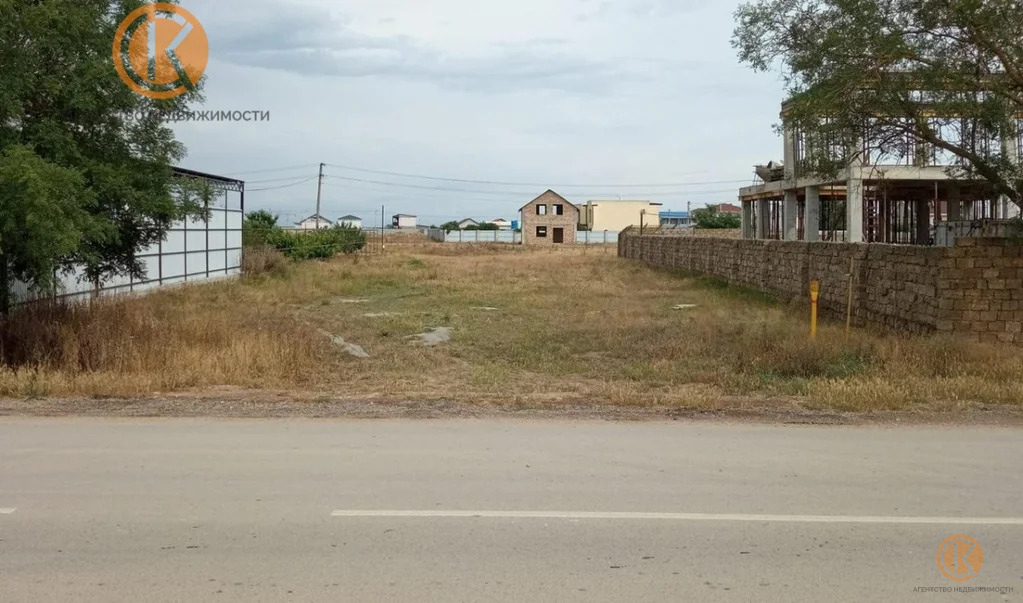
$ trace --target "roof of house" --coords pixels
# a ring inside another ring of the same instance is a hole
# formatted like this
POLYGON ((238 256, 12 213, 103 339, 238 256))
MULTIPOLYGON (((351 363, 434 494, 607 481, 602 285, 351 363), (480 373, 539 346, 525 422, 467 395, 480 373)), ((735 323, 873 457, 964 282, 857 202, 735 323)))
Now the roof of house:
POLYGON ((578 206, 570 202, 562 196, 554 191, 549 189, 543 193, 535 198, 525 205, 519 210, 520 212, 533 203, 548 193, 550 193, 554 195, 560 199, 566 204, 577 210, 579 209, 578 206))
POLYGON ((491 219, 491 223, 505 222, 510 222, 506 219, 502 218, 496 218, 492 220, 491 219))
POLYGON ((407 214, 397 214, 392 217, 398 218, 403 217, 417 218, 416 217, 418 216, 407 214))
POLYGON ((307 218, 297 223, 298 224, 302 224, 308 222, 317 220, 318 217, 320 221, 328 223, 333 223, 332 221, 326 218, 321 215, 313 214, 307 218))
POLYGON ((463 223, 470 222, 477 224, 479 222, 474 219, 470 218, 466 218, 466 219, 461 220, 458 222, 459 224, 463 223))
POLYGON ((342 221, 357 220, 361 221, 361 218, 357 216, 351 215, 346 215, 339 219, 339 221, 342 221))
POLYGON ((644 200, 625 200, 607 199, 602 200, 591 200, 586 203, 596 205, 612 203, 640 203, 649 205, 662 206, 664 203, 655 202, 644 200))
POLYGON ((718 212, 727 212, 738 213, 742 211, 742 207, 729 203, 723 203, 716 206, 718 212))

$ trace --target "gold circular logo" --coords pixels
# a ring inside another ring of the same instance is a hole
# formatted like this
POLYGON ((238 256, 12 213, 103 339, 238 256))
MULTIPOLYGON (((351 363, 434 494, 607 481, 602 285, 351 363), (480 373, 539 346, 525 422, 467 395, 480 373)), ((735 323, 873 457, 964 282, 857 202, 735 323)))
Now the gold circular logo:
POLYGON ((937 563, 942 573, 949 579, 960 582, 972 579, 980 572, 984 561, 982 548, 976 540, 966 535, 956 535, 948 538, 940 545, 937 554, 937 563))
POLYGON ((209 42, 204 28, 190 12, 174 4, 159 2, 144 6, 132 12, 121 23, 116 32, 113 43, 113 56, 115 68, 121 79, 135 92, 153 99, 169 99, 182 95, 197 85, 206 69, 209 57, 209 42))

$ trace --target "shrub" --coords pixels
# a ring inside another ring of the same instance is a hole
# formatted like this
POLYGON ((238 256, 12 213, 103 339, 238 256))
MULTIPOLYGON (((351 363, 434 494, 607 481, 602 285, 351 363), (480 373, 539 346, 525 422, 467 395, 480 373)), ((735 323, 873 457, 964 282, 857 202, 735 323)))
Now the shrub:
POLYGON ((286 231, 279 229, 271 231, 266 238, 266 243, 293 260, 328 259, 339 254, 353 254, 363 249, 366 245, 366 235, 361 229, 345 226, 336 226, 332 228, 312 231, 286 231))
POLYGON ((287 275, 290 267, 288 258, 281 252, 273 248, 264 245, 246 247, 243 253, 242 268, 243 275, 247 277, 258 277, 262 276, 283 277, 287 275))
POLYGON ((264 245, 269 234, 273 231, 278 229, 278 217, 264 209, 246 214, 243 224, 243 246, 248 247, 256 247, 264 245))
POLYGON ((715 212, 709 209, 701 209, 693 211, 693 218, 696 228, 705 229, 734 229, 741 228, 741 217, 734 214, 727 214, 715 212))

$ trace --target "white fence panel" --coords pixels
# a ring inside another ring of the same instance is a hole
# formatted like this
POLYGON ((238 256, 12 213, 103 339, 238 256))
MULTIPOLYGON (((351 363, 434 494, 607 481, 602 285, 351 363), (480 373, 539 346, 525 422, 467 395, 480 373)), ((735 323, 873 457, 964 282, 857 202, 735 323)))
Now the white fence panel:
MULTIPOLYGON (((138 256, 145 269, 145 277, 141 279, 126 277, 112 277, 101 284, 98 292, 102 295, 145 292, 164 286, 220 279, 241 274, 243 210, 226 208, 226 194, 216 207, 211 207, 208 221, 190 219, 173 225, 166 234, 164 241, 142 251, 138 256)), ((77 269, 68 274, 59 276, 55 294, 56 298, 85 299, 95 294, 95 285, 84 278, 81 270, 77 269)), ((23 283, 15 282, 12 288, 14 305, 51 296, 36 294, 23 283)))

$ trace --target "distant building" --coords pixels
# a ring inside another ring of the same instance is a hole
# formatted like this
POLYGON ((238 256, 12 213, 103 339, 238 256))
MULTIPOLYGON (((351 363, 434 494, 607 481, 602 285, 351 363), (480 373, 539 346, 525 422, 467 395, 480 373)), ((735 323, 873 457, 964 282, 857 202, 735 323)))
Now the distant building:
POLYGON ((312 230, 330 228, 333 226, 333 222, 325 217, 314 214, 307 218, 296 224, 297 229, 302 230, 312 230))
POLYGON ((580 229, 594 231, 621 231, 630 226, 651 225, 656 225, 658 221, 658 215, 662 208, 662 204, 645 201, 615 200, 617 201, 590 201, 580 208, 580 229))
POLYGON ((398 229, 417 229, 417 216, 404 214, 399 214, 392 217, 392 227, 398 229))
POLYGON ((525 206, 520 211, 522 219, 522 240, 525 245, 552 245, 575 244, 577 227, 579 223, 580 209, 552 190, 548 190, 525 206))
POLYGON ((727 214, 742 215, 742 208, 736 205, 728 203, 724 203, 722 204, 709 206, 709 208, 717 213, 723 214, 727 214))
POLYGON ((344 216, 338 220, 338 225, 342 226, 346 226, 352 228, 362 229, 363 225, 360 217, 352 215, 344 216))
POLYGON ((458 230, 466 230, 472 227, 478 227, 479 223, 475 220, 470 218, 468 218, 458 222, 458 230))
POLYGON ((498 219, 491 220, 491 223, 498 227, 499 230, 511 230, 513 226, 513 223, 505 219, 501 218, 496 218, 498 219))
POLYGON ((659 223, 661 226, 671 228, 686 227, 691 224, 689 212, 687 211, 665 211, 659 213, 659 223))

